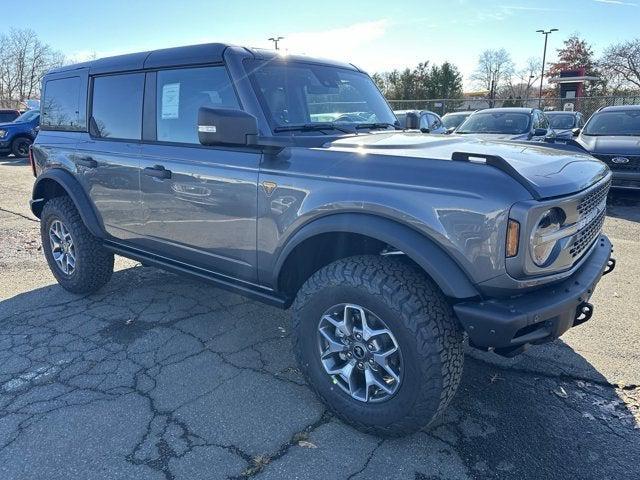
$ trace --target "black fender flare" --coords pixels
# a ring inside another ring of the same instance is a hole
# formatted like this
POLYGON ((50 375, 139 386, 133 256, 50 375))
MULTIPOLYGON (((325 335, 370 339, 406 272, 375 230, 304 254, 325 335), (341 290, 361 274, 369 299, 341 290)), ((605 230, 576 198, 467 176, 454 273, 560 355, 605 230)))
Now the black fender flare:
POLYGON ((353 233, 367 236, 391 245, 404 253, 427 273, 441 289, 447 297, 458 299, 470 298, 479 296, 478 292, 463 269, 435 241, 410 227, 390 219, 369 214, 351 213, 338 213, 322 217, 308 223, 299 229, 287 242, 281 250, 276 261, 274 271, 273 284, 277 285, 283 265, 291 252, 304 241, 319 234, 335 232, 353 233))
POLYGON ((32 195, 30 202, 31 211, 39 219, 44 205, 48 199, 47 192, 51 181, 55 183, 64 190, 74 203, 85 225, 94 236, 101 238, 105 238, 104 228, 89 199, 85 191, 79 182, 72 174, 65 170, 60 168, 52 168, 43 173, 37 178, 33 188, 32 195))

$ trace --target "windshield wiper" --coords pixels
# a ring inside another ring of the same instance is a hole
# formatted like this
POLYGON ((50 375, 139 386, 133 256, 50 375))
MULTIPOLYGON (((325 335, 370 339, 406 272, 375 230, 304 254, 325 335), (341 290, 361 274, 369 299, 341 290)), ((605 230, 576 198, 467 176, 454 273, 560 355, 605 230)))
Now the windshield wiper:
POLYGON ((388 129, 386 128, 391 127, 396 130, 400 130, 401 128, 395 124, 382 122, 376 122, 372 123, 360 123, 355 125, 354 128, 359 129, 365 129, 363 128, 372 129, 388 129))
POLYGON ((298 131, 316 131, 329 130, 331 129, 341 131, 341 132, 350 134, 355 132, 355 130, 342 127, 332 122, 326 122, 324 123, 313 123, 293 125, 282 126, 274 128, 274 132, 279 133, 279 132, 298 131))

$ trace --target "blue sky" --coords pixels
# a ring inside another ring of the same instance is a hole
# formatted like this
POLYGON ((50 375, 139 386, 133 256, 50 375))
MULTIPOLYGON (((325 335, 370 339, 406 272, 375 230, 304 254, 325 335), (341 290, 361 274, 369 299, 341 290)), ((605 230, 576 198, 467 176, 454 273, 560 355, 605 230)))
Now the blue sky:
MULTIPOLYGON (((268 48, 267 38, 276 34, 286 37, 281 46, 291 52, 348 60, 371 72, 413 65, 426 60, 439 63, 446 60, 456 63, 467 77, 474 68, 479 54, 483 49, 506 47, 517 64, 522 64, 528 57, 541 56, 543 40, 535 31, 542 28, 559 28, 550 38, 549 53, 552 60, 563 39, 576 31, 585 37, 598 53, 609 44, 637 36, 640 23, 640 0, 422 0, 392 1, 324 0, 316 2, 298 1, 111 0, 107 1, 42 0, 35 3, 30 13, 12 17, 20 21, 12 26, 36 30, 42 40, 71 57, 82 61, 93 53, 102 56, 187 44, 221 41, 268 48)), ((3 20, 0 32, 11 27, 3 20)))

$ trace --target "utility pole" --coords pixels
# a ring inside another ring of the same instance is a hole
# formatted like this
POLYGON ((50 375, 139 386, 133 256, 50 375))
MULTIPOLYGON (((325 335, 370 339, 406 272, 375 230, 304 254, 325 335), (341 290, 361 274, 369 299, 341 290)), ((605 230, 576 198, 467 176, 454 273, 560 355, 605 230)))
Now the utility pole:
POLYGON ((554 28, 547 31, 543 30, 537 30, 536 32, 544 35, 545 37, 543 54, 542 69, 540 82, 539 97, 539 108, 541 108, 542 101, 542 97, 543 83, 545 66, 546 58, 546 52, 547 48, 548 36, 550 33, 558 31, 558 29, 554 28))
POLYGON ((277 37, 272 37, 267 40, 274 42, 274 46, 275 50, 279 50, 279 44, 280 40, 282 40, 286 37, 279 36, 275 36, 277 37))

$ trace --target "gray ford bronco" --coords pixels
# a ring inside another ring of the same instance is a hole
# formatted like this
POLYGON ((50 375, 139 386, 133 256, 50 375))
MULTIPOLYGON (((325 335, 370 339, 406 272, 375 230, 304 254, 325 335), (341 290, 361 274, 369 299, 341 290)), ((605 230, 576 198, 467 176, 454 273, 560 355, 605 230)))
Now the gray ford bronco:
POLYGON ((278 307, 291 308, 293 316, 293 348, 308 383, 335 414, 364 431, 385 435, 400 435, 426 426, 445 409, 457 389, 463 368, 463 338, 476 348, 513 356, 531 345, 552 341, 570 328, 590 319, 593 308, 589 300, 600 277, 614 269, 611 244, 602 231, 611 173, 605 164, 568 146, 481 140, 468 137, 427 135, 400 129, 394 114, 368 75, 352 65, 219 44, 205 44, 107 58, 53 70, 44 78, 41 129, 29 156, 36 178, 30 208, 40 220, 44 254, 57 281, 70 292, 89 293, 101 288, 112 275, 115 254, 178 273, 187 274, 278 307))

